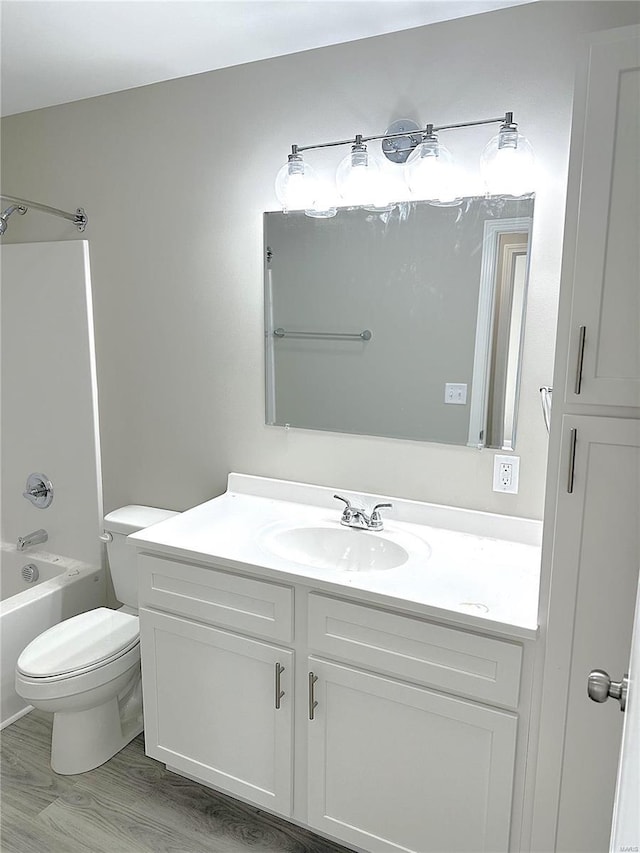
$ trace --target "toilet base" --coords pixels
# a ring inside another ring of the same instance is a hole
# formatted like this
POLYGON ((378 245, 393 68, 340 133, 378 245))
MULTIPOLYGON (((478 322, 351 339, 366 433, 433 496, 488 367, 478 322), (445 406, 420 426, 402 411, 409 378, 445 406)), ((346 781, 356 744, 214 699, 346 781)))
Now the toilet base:
POLYGON ((142 693, 139 645, 135 645, 120 657, 100 667, 59 679, 29 677, 16 669, 16 692, 37 709, 53 712, 53 724, 51 754, 51 766, 54 772, 63 775, 75 775, 94 769, 107 761, 143 730, 142 705, 142 693))
POLYGON ((51 751, 51 766, 53 771, 61 775, 73 775, 83 773, 96 768, 106 762, 143 731, 141 714, 122 720, 118 700, 115 696, 113 699, 95 708, 73 712, 54 712, 51 751))

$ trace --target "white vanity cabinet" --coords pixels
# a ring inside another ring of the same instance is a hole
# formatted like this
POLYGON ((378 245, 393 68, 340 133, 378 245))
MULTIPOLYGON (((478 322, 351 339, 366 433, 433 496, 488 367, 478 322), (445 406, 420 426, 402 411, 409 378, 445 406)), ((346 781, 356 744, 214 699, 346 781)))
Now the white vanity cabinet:
POLYGON ((307 661, 314 680, 309 686, 308 772, 308 819, 311 826, 370 851, 419 851, 425 853, 448 851, 508 851, 517 733, 517 714, 449 694, 454 693, 518 707, 522 646, 476 635, 421 620, 312 593, 309 597, 309 648, 351 664, 332 662, 313 653, 307 661))
POLYGON ((140 555, 140 605, 140 618, 146 752, 172 769, 290 817, 292 804, 293 693, 293 650, 226 630, 227 626, 237 630, 290 641, 292 637, 292 588, 150 555, 140 555))
POLYGON ((140 620, 145 673, 144 677, 146 752, 178 772, 194 776, 219 788, 287 816, 292 812, 292 699, 288 687, 292 674, 293 652, 182 618, 143 609, 140 620), (276 668, 278 668, 279 700, 276 704, 276 668))
POLYGON ((435 853, 446 851, 508 851, 517 721, 517 716, 355 668, 310 658, 308 663, 317 679, 315 719, 309 724, 309 762, 308 819, 311 826, 369 851, 415 851, 435 853))
POLYGON ((357 849, 374 852, 452 853, 508 850, 512 821, 523 647, 521 642, 487 636, 315 590, 293 576, 291 586, 223 569, 147 553, 140 554, 140 615, 146 751, 171 769, 296 821, 357 849))

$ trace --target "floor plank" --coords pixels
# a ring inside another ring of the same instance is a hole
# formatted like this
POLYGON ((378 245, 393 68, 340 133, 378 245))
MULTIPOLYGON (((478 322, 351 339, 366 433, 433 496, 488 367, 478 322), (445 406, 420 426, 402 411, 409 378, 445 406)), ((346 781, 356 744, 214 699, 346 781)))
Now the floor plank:
POLYGON ((52 772, 49 765, 49 757, 51 738, 51 720, 45 715, 33 712, 4 730, 2 734, 2 765, 0 773, 0 783, 2 794, 2 802, 4 806, 10 805, 26 816, 36 815, 75 785, 75 778, 60 776, 52 772))
POLYGON ((2 760, 0 846, 2 853, 350 853, 347 849, 252 807, 167 771, 164 766, 145 755, 142 734, 107 763, 96 769, 76 776, 58 776, 49 768, 51 716, 36 710, 2 732, 2 760))
POLYGON ((3 798, 0 820, 0 849, 5 853, 48 853, 93 853, 92 848, 82 841, 73 841, 65 831, 61 834, 56 830, 40 823, 38 817, 32 815, 29 819, 25 819, 24 813, 17 810, 11 805, 5 802, 3 798))

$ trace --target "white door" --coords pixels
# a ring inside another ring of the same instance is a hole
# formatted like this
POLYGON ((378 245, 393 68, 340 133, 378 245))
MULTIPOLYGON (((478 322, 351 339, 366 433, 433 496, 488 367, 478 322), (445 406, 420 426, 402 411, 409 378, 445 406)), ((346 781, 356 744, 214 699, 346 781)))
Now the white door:
MULTIPOLYGON (((588 699, 587 680, 592 669, 603 669, 617 678, 629 657, 638 576, 640 485, 640 424, 638 420, 566 415, 563 420, 563 446, 554 543, 554 565, 574 594, 569 597, 575 604, 566 727, 555 851, 562 853, 602 853, 608 849, 623 718, 616 702, 600 706, 588 699)), ((552 608, 562 606, 560 597, 552 601, 552 608)), ((563 710, 558 699, 555 712, 560 716, 563 710)), ((560 658, 553 663, 560 668, 565 664, 560 658)))
POLYGON ((181 618, 141 608, 140 627, 143 664, 145 743, 147 754, 186 774, 286 816, 292 813, 292 688, 293 652, 181 618))
POLYGON ((517 719, 516 715, 353 668, 309 658, 309 668, 319 680, 313 685, 316 706, 308 723, 308 821, 311 826, 372 853, 472 853, 508 851, 517 719))
POLYGON ((611 853, 621 853, 621 851, 636 851, 640 849, 640 695, 638 685, 640 678, 640 585, 637 594, 633 638, 628 680, 628 687, 622 745, 618 774, 611 841, 610 848, 611 853))

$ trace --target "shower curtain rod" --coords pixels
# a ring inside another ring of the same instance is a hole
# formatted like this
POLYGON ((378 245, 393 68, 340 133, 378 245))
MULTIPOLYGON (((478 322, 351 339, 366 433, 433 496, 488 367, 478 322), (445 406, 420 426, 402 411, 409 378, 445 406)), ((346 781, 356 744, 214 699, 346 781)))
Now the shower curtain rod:
POLYGON ((71 213, 57 208, 24 199, 3 194, 0 194, 0 198, 18 206, 27 209, 31 208, 72 221, 77 227, 78 231, 83 232, 88 222, 88 218, 83 208, 77 208, 75 213, 71 213))

